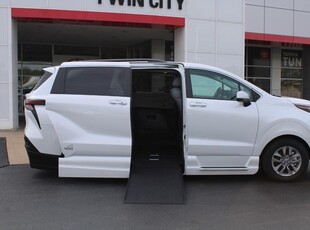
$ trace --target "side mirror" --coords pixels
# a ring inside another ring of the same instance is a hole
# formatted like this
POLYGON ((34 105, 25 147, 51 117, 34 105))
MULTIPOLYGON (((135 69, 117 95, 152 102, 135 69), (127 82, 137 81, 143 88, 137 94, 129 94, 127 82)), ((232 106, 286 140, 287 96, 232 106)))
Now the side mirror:
POLYGON ((238 93, 237 91, 236 99, 238 102, 242 102, 245 108, 246 107, 248 106, 251 105, 251 103, 250 99, 249 94, 243 91, 239 91, 238 93))

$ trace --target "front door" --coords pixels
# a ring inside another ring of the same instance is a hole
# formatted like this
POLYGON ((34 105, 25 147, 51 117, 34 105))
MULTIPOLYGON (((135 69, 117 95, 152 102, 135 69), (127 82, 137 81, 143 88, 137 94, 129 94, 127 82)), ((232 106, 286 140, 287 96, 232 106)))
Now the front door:
POLYGON ((252 90, 236 80, 228 76, 210 71, 193 69, 187 71, 187 97, 186 101, 187 137, 188 152, 187 159, 187 169, 194 174, 199 174, 199 171, 206 169, 227 168, 239 168, 246 167, 246 164, 253 150, 256 138, 258 123, 258 113, 256 103, 252 102, 250 106, 245 107, 241 102, 236 101, 236 95, 238 91, 245 91, 252 97, 252 90))

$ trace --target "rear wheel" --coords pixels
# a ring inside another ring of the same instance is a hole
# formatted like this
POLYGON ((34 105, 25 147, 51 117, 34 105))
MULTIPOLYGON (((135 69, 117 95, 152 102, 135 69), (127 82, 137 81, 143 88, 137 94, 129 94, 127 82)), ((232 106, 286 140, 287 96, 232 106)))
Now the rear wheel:
POLYGON ((292 181, 297 179, 303 176, 308 167, 309 156, 306 149, 303 144, 296 140, 291 138, 284 138, 276 141, 269 145, 263 154, 262 159, 262 167, 267 176, 273 179, 280 181, 292 181))

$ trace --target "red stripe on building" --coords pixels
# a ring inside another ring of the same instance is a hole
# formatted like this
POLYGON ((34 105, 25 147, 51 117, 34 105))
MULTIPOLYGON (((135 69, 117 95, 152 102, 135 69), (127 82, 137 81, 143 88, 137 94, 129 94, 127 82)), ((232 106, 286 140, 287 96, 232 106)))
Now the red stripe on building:
POLYGON ((305 44, 310 44, 310 37, 304 37, 290 36, 280 35, 268 34, 256 33, 246 32, 245 35, 245 39, 250 40, 266 41, 271 42, 281 42, 288 43, 305 44))
POLYGON ((161 25, 179 27, 185 27, 185 18, 163 16, 145 15, 132 14, 114 13, 99 12, 81 11, 58 10, 38 9, 14 8, 12 8, 12 18, 19 19, 47 19, 77 21, 83 21, 88 22, 92 21, 99 22, 107 22, 130 23, 135 23, 153 25, 161 25))

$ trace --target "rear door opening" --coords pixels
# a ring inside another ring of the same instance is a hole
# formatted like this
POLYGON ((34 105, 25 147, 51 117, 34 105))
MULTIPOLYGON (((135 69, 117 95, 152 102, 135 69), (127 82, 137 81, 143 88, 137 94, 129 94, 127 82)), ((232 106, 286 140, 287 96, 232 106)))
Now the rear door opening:
POLYGON ((180 73, 174 70, 164 70, 133 70, 132 79, 132 106, 131 110, 132 132, 133 141, 132 164, 145 165, 151 164, 166 165, 173 164, 171 165, 179 164, 183 168, 184 162, 182 134, 183 130, 182 96, 181 79, 180 73))

